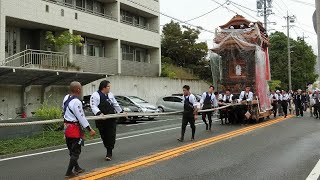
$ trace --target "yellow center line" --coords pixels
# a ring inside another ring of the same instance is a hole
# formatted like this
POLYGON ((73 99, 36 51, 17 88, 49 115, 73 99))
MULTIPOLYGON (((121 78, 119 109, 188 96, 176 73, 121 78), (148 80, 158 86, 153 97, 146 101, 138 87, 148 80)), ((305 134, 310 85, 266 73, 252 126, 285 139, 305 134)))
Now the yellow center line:
POLYGON ((171 159, 187 152, 206 146, 234 137, 242 135, 252 131, 278 123, 292 117, 290 114, 287 118, 280 118, 273 120, 268 121, 258 124, 250 126, 233 131, 213 137, 192 143, 175 148, 144 157, 131 161, 110 167, 99 170, 74 178, 73 179, 77 179, 94 180, 113 175, 120 173, 124 173, 132 170, 139 167, 144 167, 155 163, 161 161, 171 159))

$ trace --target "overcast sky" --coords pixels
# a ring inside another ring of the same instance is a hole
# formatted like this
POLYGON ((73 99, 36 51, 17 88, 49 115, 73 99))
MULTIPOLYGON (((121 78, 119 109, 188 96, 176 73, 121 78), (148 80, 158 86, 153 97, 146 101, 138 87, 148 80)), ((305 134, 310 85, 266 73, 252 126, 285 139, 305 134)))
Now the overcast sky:
MULTIPOLYGON (((302 37, 304 32, 305 39, 313 48, 316 54, 317 52, 317 36, 313 27, 312 16, 316 8, 309 5, 316 3, 315 0, 273 0, 273 6, 272 10, 276 14, 268 16, 269 22, 276 22, 276 25, 270 24, 268 29, 273 29, 287 33, 285 26, 287 21, 283 18, 289 10, 289 15, 295 15, 297 19, 295 26, 290 29, 290 37, 296 39, 297 36, 302 37), (294 1, 306 2, 308 5, 303 4, 294 1)), ((240 7, 232 3, 219 8, 211 13, 198 19, 188 22, 191 24, 203 27, 203 28, 214 32, 215 28, 226 23, 234 16, 236 11, 240 15, 242 15, 249 20, 254 21, 260 20, 263 23, 263 17, 258 17, 256 11, 256 0, 228 0, 241 5, 244 7, 240 7)), ((160 0, 160 12, 176 18, 180 20, 185 21, 201 15, 212 10, 220 5, 213 1, 216 1, 222 4, 226 2, 226 0, 160 0)), ((214 34, 209 32, 202 31, 200 35, 200 41, 207 41, 210 49, 213 45, 214 34)), ((171 18, 161 15, 160 26, 170 22, 171 18)))

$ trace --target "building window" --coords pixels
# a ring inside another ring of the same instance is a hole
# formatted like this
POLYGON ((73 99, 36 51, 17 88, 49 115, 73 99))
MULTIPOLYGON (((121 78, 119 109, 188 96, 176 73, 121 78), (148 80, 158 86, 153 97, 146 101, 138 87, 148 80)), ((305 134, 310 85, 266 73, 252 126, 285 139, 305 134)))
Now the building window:
POLYGON ((87 55, 90 56, 101 57, 105 57, 104 50, 105 52, 104 44, 103 46, 103 41, 92 39, 87 38, 86 42, 87 46, 87 55))
POLYGON ((73 6, 73 0, 64 0, 65 4, 65 5, 72 6, 73 6))
POLYGON ((84 4, 85 5, 84 1, 85 3, 85 0, 76 0, 76 8, 80 9, 84 9, 85 8, 84 4))
POLYGON ((79 14, 75 13, 75 19, 78 19, 78 15, 79 14))
POLYGON ((64 9, 61 9, 61 16, 64 16, 64 9))
POLYGON ((147 50, 142 48, 132 46, 123 44, 121 45, 122 53, 122 60, 134 61, 139 62, 147 62, 147 50))
POLYGON ((97 1, 95 1, 94 4, 94 12, 96 12, 100 14, 104 14, 104 8, 102 3, 97 1))
POLYGON ((83 46, 79 47, 81 46, 74 46, 73 50, 74 48, 74 54, 77 54, 82 55, 83 53, 83 46))
POLYGON ((46 5, 46 12, 49 12, 49 5, 46 5))
POLYGON ((141 26, 145 27, 147 23, 147 19, 144 17, 136 15, 127 11, 121 10, 121 20, 136 26, 141 26))
POLYGON ((93 0, 86 0, 86 10, 94 11, 93 10, 93 0))
POLYGON ((9 48, 8 47, 10 34, 9 36, 9 30, 6 30, 6 34, 5 45, 5 52, 8 53, 9 53, 9 48))

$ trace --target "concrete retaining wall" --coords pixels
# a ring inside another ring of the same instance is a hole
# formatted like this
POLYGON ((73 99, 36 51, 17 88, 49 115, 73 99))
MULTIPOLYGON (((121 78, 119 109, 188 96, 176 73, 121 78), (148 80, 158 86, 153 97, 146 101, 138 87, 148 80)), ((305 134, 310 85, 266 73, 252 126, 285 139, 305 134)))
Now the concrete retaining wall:
MULTIPOLYGON (((144 77, 122 76, 114 76, 106 78, 111 82, 111 92, 116 95, 134 95, 142 98, 151 103, 155 104, 159 98, 165 96, 170 95, 176 93, 182 93, 182 89, 183 85, 189 85, 191 88, 191 92, 195 93, 200 94, 207 90, 209 86, 208 84, 202 81, 196 80, 187 80, 173 79, 158 77, 144 77)), ((105 79, 101 79, 85 86, 84 85, 83 91, 83 95, 90 95, 98 89, 100 82, 105 79)))
MULTIPOLYGON (((111 90, 116 95, 134 95, 142 98, 154 104, 161 97, 173 94, 174 93, 182 93, 182 86, 186 84, 191 87, 191 92, 199 94, 207 90, 208 84, 202 81, 194 80, 185 80, 156 77, 144 77, 122 76, 113 76, 108 78, 107 78, 111 83, 111 90)), ((17 108, 21 108, 21 100, 22 88, 19 86, 0 86, 0 113, 3 114, 2 119, 13 119, 17 117, 17 108)), ((33 112, 41 106, 41 86, 32 86, 30 90, 26 92, 27 116, 31 118, 33 112)), ((50 105, 61 106, 63 98, 68 92, 68 87, 51 87, 45 92, 44 101, 50 105)), ((98 90, 99 84, 102 80, 98 80, 83 87, 83 95, 89 95, 98 90)))

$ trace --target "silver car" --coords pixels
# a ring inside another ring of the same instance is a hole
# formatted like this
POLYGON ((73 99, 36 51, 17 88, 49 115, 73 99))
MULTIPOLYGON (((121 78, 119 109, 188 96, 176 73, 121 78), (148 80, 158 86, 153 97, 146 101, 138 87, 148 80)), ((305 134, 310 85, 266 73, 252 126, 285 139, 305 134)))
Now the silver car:
MULTIPOLYGON (((170 112, 179 111, 183 111, 184 107, 183 101, 183 97, 182 96, 172 95, 174 96, 169 96, 163 97, 159 99, 158 100, 156 104, 160 111, 163 112, 170 112)), ((196 95, 197 101, 197 108, 200 109, 200 98, 198 102, 198 99, 196 95)))
POLYGON ((183 110, 183 106, 184 106, 182 97, 180 96, 168 96, 158 99, 158 100, 156 104, 160 111, 163 112, 168 112, 179 111, 183 110))
MULTIPOLYGON (((140 98, 136 96, 117 96, 115 97, 123 100, 134 104, 139 107, 141 112, 146 113, 158 113, 159 111, 159 109, 155 106, 140 98)), ((143 116, 146 117, 150 120, 153 120, 155 116, 143 116)))

